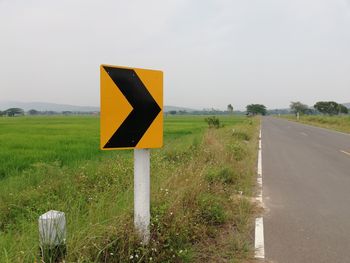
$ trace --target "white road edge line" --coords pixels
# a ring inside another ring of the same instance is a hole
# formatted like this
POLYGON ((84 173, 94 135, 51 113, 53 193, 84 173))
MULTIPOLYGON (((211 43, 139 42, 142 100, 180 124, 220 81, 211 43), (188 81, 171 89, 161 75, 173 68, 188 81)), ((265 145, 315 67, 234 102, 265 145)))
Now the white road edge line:
POLYGON ((263 259, 265 258, 264 241, 264 232, 263 219, 261 216, 260 218, 256 218, 255 223, 255 258, 263 259))
POLYGON ((257 170, 258 176, 262 177, 262 156, 261 149, 259 149, 258 158, 258 166, 257 170))
POLYGON ((350 153, 346 151, 342 150, 339 151, 345 154, 350 156, 350 153))
POLYGON ((262 191, 262 177, 258 177, 257 180, 259 191, 257 196, 256 199, 263 207, 262 191))
MULTIPOLYGON (((260 218, 256 218, 255 225, 255 258, 261 259, 265 259, 264 238, 263 218, 261 216, 260 218)), ((260 127, 259 138, 259 146, 258 157, 257 178, 257 183, 259 190, 258 195, 256 199, 263 207, 262 186, 262 142, 261 129, 260 127)))

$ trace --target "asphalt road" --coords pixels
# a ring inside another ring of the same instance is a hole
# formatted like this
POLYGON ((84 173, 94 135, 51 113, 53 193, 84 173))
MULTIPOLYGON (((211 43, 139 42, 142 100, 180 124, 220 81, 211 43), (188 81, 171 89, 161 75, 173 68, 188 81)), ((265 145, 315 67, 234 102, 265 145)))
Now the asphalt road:
POLYGON ((265 256, 268 262, 289 263, 338 263, 350 262, 350 135, 343 134, 306 125, 270 117, 264 117, 262 123, 262 160, 263 182, 263 199, 266 210, 264 216, 265 246, 265 256))

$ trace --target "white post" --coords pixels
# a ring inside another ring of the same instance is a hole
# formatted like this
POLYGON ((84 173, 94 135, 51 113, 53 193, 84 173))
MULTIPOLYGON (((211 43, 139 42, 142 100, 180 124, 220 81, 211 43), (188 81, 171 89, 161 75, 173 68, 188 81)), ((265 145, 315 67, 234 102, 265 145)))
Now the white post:
POLYGON ((64 212, 62 212, 51 210, 40 216, 38 221, 39 225, 39 229, 40 247, 42 255, 43 260, 49 262, 56 262, 56 261, 64 258, 66 251, 66 221, 64 212))
POLYGON ((134 223, 136 231, 139 232, 141 238, 144 244, 148 244, 150 236, 150 231, 149 227, 150 223, 150 149, 134 149, 134 223))
POLYGON ((298 111, 297 113, 297 118, 298 122, 300 118, 300 115, 298 111))

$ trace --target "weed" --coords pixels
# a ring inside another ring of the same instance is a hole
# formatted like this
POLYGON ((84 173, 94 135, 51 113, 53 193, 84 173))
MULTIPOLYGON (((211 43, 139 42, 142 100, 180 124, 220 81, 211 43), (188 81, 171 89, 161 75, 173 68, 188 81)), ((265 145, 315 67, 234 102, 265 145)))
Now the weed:
POLYGON ((219 182, 225 184, 232 184, 237 183, 237 181, 239 177, 237 173, 237 171, 235 171, 230 167, 225 167, 218 170, 216 170, 212 169, 208 171, 205 178, 210 183, 215 183, 219 182))
POLYGON ((233 130, 232 135, 235 138, 239 140, 243 140, 248 141, 251 139, 249 135, 246 132, 233 130))
POLYGON ((234 143, 228 144, 228 148, 231 153, 232 153, 233 157, 236 161, 240 161, 244 159, 247 155, 247 151, 243 144, 236 142, 232 142, 234 143))
POLYGON ((228 258, 248 258, 250 251, 250 237, 249 221, 254 211, 250 204, 230 197, 238 189, 247 194, 252 193, 252 182, 255 166, 257 122, 251 118, 253 125, 248 125, 244 117, 219 117, 226 126, 222 129, 207 129, 202 117, 170 117, 165 119, 165 148, 152 151, 151 166, 152 193, 151 200, 151 239, 148 246, 142 245, 133 229, 132 213, 133 187, 132 153, 130 151, 102 153, 98 151, 98 118, 51 118, 16 118, 11 125, 10 120, 0 120, 0 142, 2 146, 7 133, 14 135, 20 129, 28 131, 28 140, 22 144, 21 140, 8 141, 0 154, 3 158, 6 169, 1 168, 5 173, 0 185, 0 262, 38 262, 38 235, 37 222, 38 216, 47 211, 53 209, 65 212, 67 221, 67 262, 196 262, 200 255, 205 255, 216 263, 228 258), (234 230, 238 238, 234 250, 228 245, 233 235, 227 236, 223 235, 227 225, 235 226, 234 230), (242 142, 243 138, 237 138, 231 135, 232 128, 244 131, 250 138, 249 142, 242 142), (90 144, 80 151, 74 151, 84 143, 90 144), (18 151, 21 147, 26 149, 23 156, 18 151), (236 145, 235 151, 225 145, 236 145), (41 135, 39 144, 36 139, 36 134, 41 135), (19 169, 17 165, 21 163, 25 164, 19 169))
POLYGON ((223 126, 220 126, 220 120, 215 116, 211 116, 213 117, 208 117, 204 119, 207 124, 208 124, 209 128, 219 128, 223 126))
MULTIPOLYGON (((299 122, 313 125, 330 129, 336 130, 342 132, 350 133, 350 117, 345 115, 339 116, 307 116, 305 115, 301 118, 300 118, 299 122)), ((282 117, 291 120, 296 121, 295 116, 287 115, 285 116, 280 116, 282 117)))
POLYGON ((226 220, 226 215, 225 210, 222 204, 222 199, 221 201, 218 197, 208 193, 204 194, 203 194, 198 198, 199 206, 199 210, 200 220, 204 220, 205 223, 209 225, 218 225, 223 224, 226 220))

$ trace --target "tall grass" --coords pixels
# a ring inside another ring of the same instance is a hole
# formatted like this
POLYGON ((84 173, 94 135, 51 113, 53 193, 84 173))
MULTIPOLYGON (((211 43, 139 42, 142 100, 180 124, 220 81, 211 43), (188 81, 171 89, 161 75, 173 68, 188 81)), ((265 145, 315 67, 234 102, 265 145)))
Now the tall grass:
MULTIPOLYGON (((311 116, 303 115, 304 116, 300 116, 300 118, 299 122, 316 126, 335 130, 342 132, 350 133, 350 116, 345 115, 339 116, 323 116, 319 115, 315 116, 311 116)), ((295 120, 297 119, 293 116, 289 115, 290 116, 283 116, 286 118, 291 120, 295 120)))
POLYGON ((6 118, 0 118, 0 143, 1 147, 0 154, 1 163, 0 170, 0 179, 9 176, 19 173, 37 162, 56 162, 60 165, 69 165, 84 159, 91 159, 97 156, 101 156, 98 146, 99 135, 98 132, 99 119, 96 117, 26 117, 6 118))
MULTIPOLYGON (((132 226, 133 192, 132 151, 101 153, 90 148, 93 154, 87 157, 83 154, 75 159, 75 165, 68 161, 62 164, 65 157, 59 157, 53 161, 32 158, 27 166, 0 180, 0 262, 33 262, 38 259, 38 238, 37 219, 40 214, 52 209, 66 212, 68 231, 68 262, 200 262, 205 258, 207 262, 222 262, 239 260, 250 256, 250 221, 255 207, 248 200, 253 191, 257 130, 257 120, 249 121, 243 118, 220 117, 225 124, 224 129, 207 129, 203 117, 170 117, 165 119, 165 145, 163 149, 153 150, 151 157, 151 205, 152 221, 150 246, 145 246, 138 241, 132 226), (231 131, 235 126, 235 134, 231 131)), ((98 149, 98 126, 96 118, 68 118, 44 119, 48 122, 61 122, 55 132, 60 133, 66 131, 65 140, 84 139, 90 141, 98 149), (80 134, 81 129, 88 132, 84 135, 80 134)), ((28 125, 19 126, 26 130, 31 130, 32 120, 40 123, 39 119, 22 118, 28 125)), ((51 145, 53 151, 61 146, 59 140, 51 145)), ((8 133, 16 133, 7 126, 8 133)), ((14 125, 11 129, 16 130, 18 126, 14 125)), ((6 150, 11 151, 10 143, 6 150)), ((20 117, 14 121, 21 122, 20 117)), ((47 133, 48 141, 52 139, 47 133)), ((34 130, 28 133, 35 135, 34 130)), ((41 139, 44 145, 45 137, 41 139)), ((15 147, 13 154, 17 154, 15 147)))

